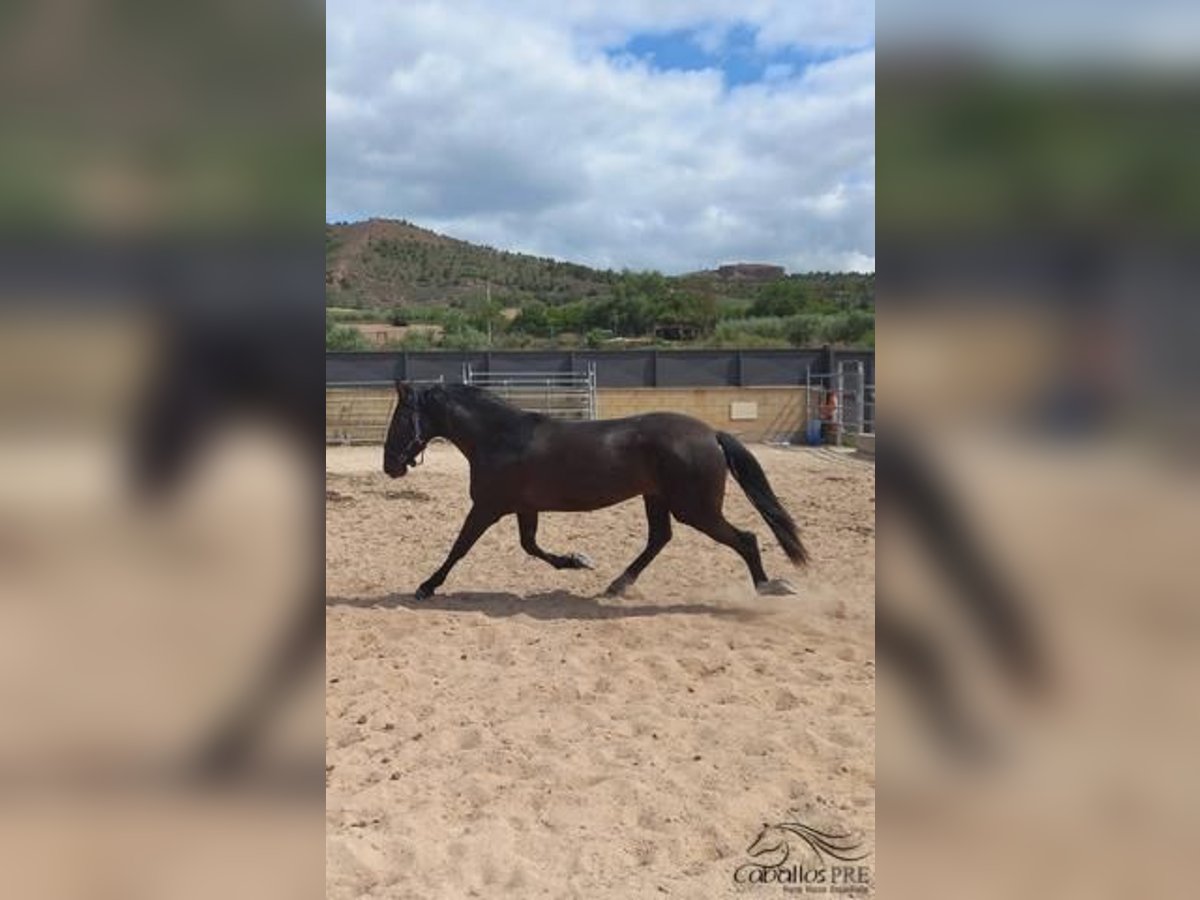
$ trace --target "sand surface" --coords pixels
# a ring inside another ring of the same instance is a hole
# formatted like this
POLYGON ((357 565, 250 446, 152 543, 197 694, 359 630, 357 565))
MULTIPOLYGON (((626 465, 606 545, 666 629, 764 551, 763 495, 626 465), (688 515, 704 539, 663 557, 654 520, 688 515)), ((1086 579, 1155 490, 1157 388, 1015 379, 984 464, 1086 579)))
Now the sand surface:
MULTIPOLYGON (((729 520, 758 534, 769 576, 786 576, 800 589, 797 596, 759 598, 736 554, 677 522, 674 539, 640 579, 635 596, 615 600, 597 596, 644 546, 646 525, 639 499, 594 513, 542 515, 538 541, 551 552, 585 551, 598 565, 595 571, 559 571, 522 553, 512 516, 495 525, 456 568, 435 598, 417 603, 410 592, 442 562, 468 508, 466 462, 452 446, 435 445, 423 466, 394 481, 382 474, 380 448, 332 448, 327 455, 327 892, 329 897, 720 897, 738 893, 732 878, 764 823, 799 819, 814 827, 851 833, 874 851, 874 465, 830 451, 753 447, 815 559, 808 571, 794 571, 732 478, 725 503, 729 520)), ((741 895, 784 896, 780 886, 751 886, 741 895)), ((813 862, 799 846, 792 859, 813 862)))

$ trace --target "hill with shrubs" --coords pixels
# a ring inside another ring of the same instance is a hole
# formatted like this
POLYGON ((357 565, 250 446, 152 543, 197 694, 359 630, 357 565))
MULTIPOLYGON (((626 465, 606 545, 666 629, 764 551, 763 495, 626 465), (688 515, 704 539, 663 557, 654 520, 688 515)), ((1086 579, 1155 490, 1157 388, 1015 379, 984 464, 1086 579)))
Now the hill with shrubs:
POLYGON ((710 270, 669 277, 657 272, 599 270, 578 264, 480 246, 432 232, 404 221, 378 220, 326 226, 326 343, 330 350, 411 349, 674 346, 679 347, 775 347, 828 345, 874 347, 874 274, 857 273, 788 273, 778 264, 732 261, 710 270))

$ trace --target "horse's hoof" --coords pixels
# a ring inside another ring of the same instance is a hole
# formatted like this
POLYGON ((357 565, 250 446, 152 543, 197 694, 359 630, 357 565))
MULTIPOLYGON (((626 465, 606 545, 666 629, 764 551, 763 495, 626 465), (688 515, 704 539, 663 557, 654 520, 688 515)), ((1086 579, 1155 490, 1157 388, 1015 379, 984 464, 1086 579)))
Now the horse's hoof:
POLYGON ((756 586, 757 594, 764 596, 782 596, 795 595, 799 592, 791 583, 784 579, 771 579, 756 586))
POLYGON ((433 595, 434 589, 423 584, 418 587, 414 593, 415 600, 420 601, 426 600, 433 595))
POLYGON ((618 580, 610 584, 603 594, 607 597, 620 597, 625 595, 630 587, 630 583, 622 580, 618 580))
POLYGON ((595 565, 592 559, 585 554, 579 553, 572 553, 569 558, 572 560, 574 568, 585 569, 594 569, 595 565))

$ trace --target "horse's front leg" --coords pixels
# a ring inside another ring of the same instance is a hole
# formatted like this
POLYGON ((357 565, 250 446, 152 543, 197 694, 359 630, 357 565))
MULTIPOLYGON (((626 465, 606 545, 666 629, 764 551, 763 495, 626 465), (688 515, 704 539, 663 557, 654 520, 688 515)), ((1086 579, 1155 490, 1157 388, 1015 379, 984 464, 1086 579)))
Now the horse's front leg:
POLYGON ((417 588, 415 595, 416 599, 421 600, 427 599, 443 583, 453 566, 464 556, 487 529, 499 519, 501 514, 476 504, 469 512, 457 538, 442 566, 417 588))

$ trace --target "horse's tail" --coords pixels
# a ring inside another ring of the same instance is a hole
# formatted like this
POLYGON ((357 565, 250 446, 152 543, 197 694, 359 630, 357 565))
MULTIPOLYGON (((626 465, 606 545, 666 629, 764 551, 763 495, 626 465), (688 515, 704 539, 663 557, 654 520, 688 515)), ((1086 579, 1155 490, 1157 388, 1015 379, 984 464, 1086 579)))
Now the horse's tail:
POLYGON ((728 468, 749 499, 771 529, 789 559, 798 567, 807 564, 809 556, 798 535, 796 525, 773 491, 761 466, 745 446, 730 434, 717 431, 716 438, 725 455, 728 468))

